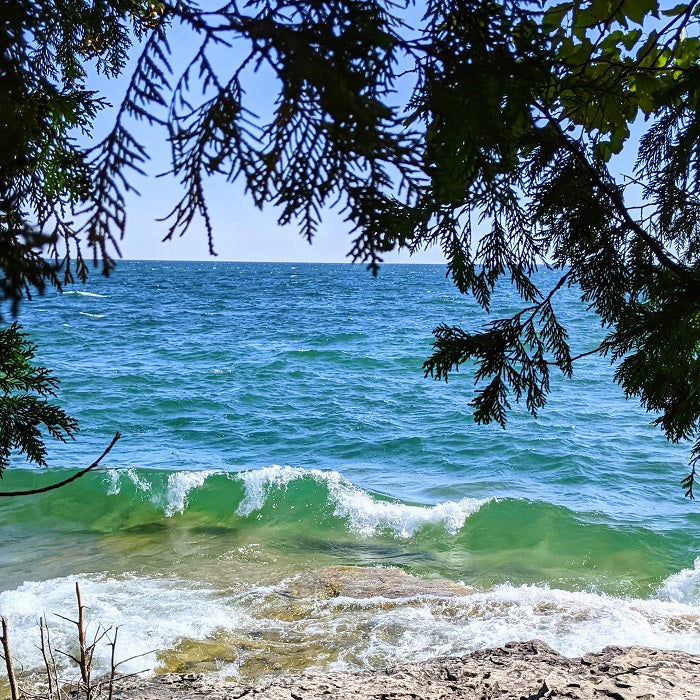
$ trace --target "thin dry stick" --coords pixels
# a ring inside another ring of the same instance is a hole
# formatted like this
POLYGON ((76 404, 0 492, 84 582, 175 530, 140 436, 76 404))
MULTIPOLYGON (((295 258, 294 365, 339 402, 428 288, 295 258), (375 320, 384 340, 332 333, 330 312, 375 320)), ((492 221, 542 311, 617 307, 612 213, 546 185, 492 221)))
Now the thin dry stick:
POLYGON ((48 623, 46 623, 46 634, 47 646, 53 672, 54 682, 54 686, 56 689, 56 694, 57 700, 60 700, 61 694, 61 687, 58 674, 58 666, 55 659, 54 650, 51 641, 48 623))
MULTIPOLYGON (((51 664, 47 652, 47 647, 50 643, 49 636, 48 627, 45 623, 44 618, 40 616, 39 623, 40 627, 41 651, 44 663, 48 685, 48 700, 53 700, 54 695, 53 682, 53 676, 51 664)), ((50 653, 50 645, 49 648, 49 655, 50 653)))
POLYGON ((82 604, 81 594, 78 582, 76 581, 75 585, 78 608, 78 620, 77 624, 80 653, 80 657, 79 666, 86 696, 86 700, 91 700, 92 690, 90 680, 90 665, 91 655, 88 650, 86 640, 84 621, 84 607, 82 604))
POLYGON ((114 636, 111 642, 111 661, 109 682, 108 689, 108 700, 112 700, 116 675, 117 664, 115 662, 115 653, 119 628, 117 626, 114 631, 114 636))
POLYGON ((12 700, 19 700, 19 694, 16 679, 14 672, 10 650, 8 634, 7 618, 3 616, 0 618, 2 629, 2 635, 0 639, 4 653, 7 675, 10 687, 11 697, 12 700))

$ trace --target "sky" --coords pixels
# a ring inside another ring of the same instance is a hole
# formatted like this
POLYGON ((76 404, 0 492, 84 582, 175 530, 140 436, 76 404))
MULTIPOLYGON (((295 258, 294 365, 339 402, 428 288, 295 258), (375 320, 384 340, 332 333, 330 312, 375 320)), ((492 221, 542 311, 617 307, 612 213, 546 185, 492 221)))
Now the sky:
MULTIPOLYGON (((120 246, 124 259, 169 260, 203 260, 293 262, 349 262, 347 254, 351 247, 350 226, 333 212, 327 212, 312 245, 305 240, 294 225, 284 227, 278 226, 274 209, 259 211, 237 183, 232 184, 211 182, 207 201, 210 206, 213 221, 215 258, 209 256, 206 232, 201 220, 196 220, 184 236, 168 241, 162 241, 168 230, 167 223, 156 221, 168 213, 178 195, 177 184, 151 178, 135 182, 141 193, 141 197, 130 197, 127 216, 127 232, 120 246)), ((383 256, 386 263, 444 263, 444 256, 438 246, 411 256, 405 251, 396 252, 383 256)))
MULTIPOLYGON (((123 259, 204 260, 294 262, 347 262, 352 242, 349 225, 336 213, 327 211, 312 245, 305 240, 294 225, 279 227, 274 209, 258 210, 244 192, 241 183, 230 184, 212 178, 207 184, 207 198, 213 221, 216 258, 210 258, 205 228, 201 220, 196 220, 184 236, 170 241, 162 241, 168 230, 168 224, 156 220, 167 215, 181 195, 178 183, 171 179, 154 177, 168 168, 168 151, 164 131, 133 122, 129 127, 148 147, 152 160, 147 166, 149 178, 136 177, 133 183, 142 196, 128 196, 127 219, 127 232, 120 246, 123 259)), ((262 72, 249 75, 245 87, 254 107, 269 108, 276 94, 274 78, 262 72)), ((121 104, 131 72, 128 67, 119 78, 112 80, 93 74, 90 78, 90 87, 99 91, 115 106, 121 104)), ((192 34, 176 30, 171 39, 172 52, 171 62, 176 73, 198 49, 199 41, 192 34)), ((438 246, 411 256, 405 251, 384 255, 385 262, 414 263, 444 263, 444 256, 438 246)), ((114 109, 102 112, 95 123, 94 136, 100 139, 112 127, 114 115, 114 109)), ((235 46, 218 57, 223 67, 232 65, 238 52, 235 46)))

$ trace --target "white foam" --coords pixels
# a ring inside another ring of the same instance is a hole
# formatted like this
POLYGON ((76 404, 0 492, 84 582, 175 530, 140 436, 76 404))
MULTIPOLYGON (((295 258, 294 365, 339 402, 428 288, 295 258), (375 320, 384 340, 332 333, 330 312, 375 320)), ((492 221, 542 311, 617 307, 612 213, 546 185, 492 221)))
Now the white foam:
POLYGON ((237 476, 244 482, 245 494, 243 499, 236 509, 237 514, 245 517, 262 508, 270 492, 274 489, 286 489, 290 482, 299 479, 310 477, 317 481, 329 483, 333 480, 338 481, 343 477, 337 472, 324 472, 320 470, 307 470, 302 468, 287 466, 272 465, 268 467, 240 472, 237 476))
POLYGON ((236 512, 240 515, 246 516, 262 508, 271 491, 275 489, 286 489, 292 481, 307 478, 327 486, 329 503, 334 506, 335 515, 346 520, 350 528, 364 535, 371 535, 379 530, 388 529, 400 538, 409 538, 420 528, 430 524, 442 526, 453 535, 462 528, 467 518, 478 510, 487 500, 465 498, 458 501, 449 501, 430 506, 409 505, 394 501, 378 501, 367 492, 355 486, 336 471, 309 470, 295 467, 274 465, 265 468, 243 472, 238 475, 245 484, 245 495, 236 512))
MULTIPOLYGON (((78 579, 88 612, 90 634, 94 634, 98 622, 119 627, 118 660, 140 655, 123 666, 121 670, 130 673, 155 667, 157 652, 173 648, 183 638, 198 640, 230 634, 234 639, 248 634, 273 640, 269 651, 271 664, 294 653, 316 653, 306 660, 310 666, 354 670, 418 661, 437 655, 461 655, 477 649, 504 645, 508 641, 538 638, 567 656, 578 656, 611 645, 641 645, 700 653, 700 606, 667 601, 616 598, 593 593, 563 591, 542 586, 498 586, 489 591, 453 598, 433 598, 423 595, 390 600, 385 598, 309 600, 306 614, 302 614, 304 602, 298 600, 295 616, 280 615, 280 599, 275 593, 278 587, 258 586, 217 590, 194 581, 132 576, 83 575, 40 582, 28 582, 14 590, 0 593, 0 613, 9 617, 13 651, 28 672, 40 672, 41 664, 36 623, 38 615, 47 612, 56 649, 72 650, 76 627, 52 613, 75 619, 74 581, 78 579)), ((109 663, 109 647, 97 647, 96 675, 105 671, 109 663)), ((241 662, 259 653, 254 644, 249 650, 244 645, 237 647, 241 662)), ((68 672, 67 660, 59 655, 64 677, 68 672)), ((229 665, 221 673, 236 673, 229 665)))
MULTIPOLYGON (((171 517, 176 513, 183 513, 187 505, 188 496, 191 491, 202 486, 208 477, 217 472, 214 470, 207 470, 203 471, 182 471, 169 474, 168 479, 167 490, 165 496, 164 512, 167 517, 171 517)), ((152 502, 158 504, 162 499, 155 498, 152 502)))
POLYGON ((95 293, 79 290, 68 291, 64 292, 65 295, 75 295, 87 297, 100 298, 106 298, 108 296, 95 293))
POLYGON ((100 319, 105 318, 105 314, 96 314, 80 311, 79 314, 87 317, 100 319))
POLYGON ((106 471, 105 479, 108 495, 115 495, 120 492, 122 481, 126 479, 136 486, 137 490, 150 500, 152 504, 163 509, 164 514, 168 517, 172 517, 175 513, 183 513, 187 506, 189 494, 194 490, 201 487, 209 476, 220 473, 216 470, 192 471, 181 471, 168 474, 165 491, 155 490, 151 483, 133 468, 122 470, 113 469, 106 471))
POLYGON ((507 637, 518 640, 540 638, 565 655, 576 656, 611 645, 637 645, 683 649, 692 653, 700 653, 700 611, 697 607, 654 600, 628 599, 587 592, 573 592, 539 586, 519 586, 501 585, 486 593, 474 595, 467 617, 473 616, 481 622, 476 626, 474 638, 480 647, 491 646, 504 643, 507 637))
POLYGON ((487 500, 465 498, 458 501, 447 501, 431 506, 419 506, 407 505, 399 502, 377 501, 364 491, 354 488, 337 488, 332 495, 336 503, 336 514, 348 520, 350 528, 368 536, 380 529, 390 529, 397 537, 408 538, 414 535, 417 530, 429 524, 442 526, 451 534, 456 534, 463 526, 468 517, 477 511, 487 500))
MULTIPOLYGON (((83 602, 87 607, 88 639, 92 639, 100 624, 118 628, 117 661, 128 659, 119 669, 122 673, 134 673, 152 670, 156 664, 156 652, 170 648, 181 638, 203 639, 217 629, 236 629, 247 618, 221 594, 198 584, 174 579, 154 579, 129 576, 122 578, 81 575, 38 582, 27 582, 16 589, 0 593, 0 611, 8 618, 13 653, 28 673, 40 671, 38 616, 44 615, 50 627, 54 649, 69 651, 75 647, 75 625, 57 615, 76 620, 75 582, 79 581, 83 602)), ((94 676, 108 671, 110 649, 105 643, 96 648, 94 676)), ((64 655, 56 654, 62 676, 69 679, 76 675, 64 655)))
POLYGON ((122 479, 126 479, 134 484, 138 490, 144 493, 150 493, 152 489, 152 485, 145 479, 139 476, 135 468, 129 468, 124 470, 112 469, 107 470, 105 474, 105 479, 108 486, 108 495, 116 495, 120 493, 122 479))
POLYGON ((599 650, 609 645, 639 645, 665 649, 679 649, 695 654, 700 653, 700 611, 698 607, 652 600, 624 599, 589 593, 571 592, 538 586, 520 586, 501 585, 485 593, 478 593, 460 598, 429 602, 421 599, 398 601, 372 609, 372 598, 362 602, 334 599, 327 603, 333 612, 334 626, 347 624, 345 608, 356 613, 360 610, 367 616, 364 640, 341 654, 330 667, 339 670, 354 670, 422 660, 440 655, 462 655, 481 648, 499 647, 510 641, 525 641, 538 638, 566 656, 574 657, 599 650))
POLYGON ((663 583, 658 594, 659 598, 675 602, 700 604, 700 556, 694 560, 694 567, 691 569, 684 569, 679 572, 668 577, 663 583))

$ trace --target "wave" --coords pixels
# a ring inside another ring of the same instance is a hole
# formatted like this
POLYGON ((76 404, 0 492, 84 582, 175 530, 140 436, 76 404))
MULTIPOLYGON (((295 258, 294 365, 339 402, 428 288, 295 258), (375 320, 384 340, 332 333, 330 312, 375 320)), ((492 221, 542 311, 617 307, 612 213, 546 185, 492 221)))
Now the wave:
MULTIPOLYGON (((590 590, 648 598, 660 590, 667 601, 698 601, 698 566, 689 569, 688 541, 682 536, 583 515, 554 504, 507 498, 445 500, 434 504, 415 504, 358 487, 337 471, 274 465, 249 471, 169 471, 129 468, 88 475, 63 490, 26 499, 9 499, 0 515, 0 531, 7 559, 6 578, 15 585, 26 578, 24 560, 27 543, 36 543, 36 567, 44 567, 39 554, 49 545, 62 548, 61 539, 90 542, 101 538, 100 552, 113 559, 97 565, 81 557, 84 565, 110 569, 135 538, 153 551, 153 569, 172 557, 173 542, 185 541, 192 560, 201 545, 214 557, 250 543, 272 543, 280 557, 314 557, 326 563, 331 556, 342 563, 385 564, 400 563, 419 575, 430 574, 463 580, 481 589, 498 584, 547 583, 572 590, 590 590)), ((62 470, 40 472, 12 470, 13 489, 34 488, 56 481, 62 470)), ((69 572, 68 565, 40 570, 47 578, 69 572)))
MULTIPOLYGON (((148 497, 151 503, 162 508, 166 517, 185 514, 194 495, 210 480, 212 490, 218 490, 221 499, 225 499, 232 513, 242 518, 249 518, 271 506, 278 513, 304 508, 320 514, 325 507, 330 507, 334 517, 343 520, 350 530, 368 536, 381 531, 390 533, 399 538, 409 538, 424 526, 433 525, 444 528, 450 534, 458 533, 470 515, 474 514, 488 500, 467 498, 439 503, 435 505, 413 505, 384 498, 355 486, 338 472, 276 465, 264 468, 235 473, 212 470, 168 473, 166 487, 154 490, 154 483, 147 481, 146 471, 138 473, 132 469, 125 472, 110 472, 110 494, 120 493, 120 484, 124 479, 148 497)), ((195 507, 206 507, 206 503, 195 503, 195 507)))
POLYGON ((450 534, 454 534, 460 530, 469 516, 476 512, 488 500, 482 499, 464 498, 458 501, 448 501, 431 506, 412 505, 396 501, 382 500, 355 486, 336 471, 309 470, 287 466, 274 465, 266 468, 243 472, 238 475, 245 485, 245 496, 235 511, 244 517, 263 508, 267 499, 273 491, 286 490, 291 482, 309 480, 325 487, 328 493, 328 502, 334 506, 334 515, 346 520, 350 529, 365 535, 370 535, 380 530, 388 530, 400 538, 409 538, 424 526, 431 524, 441 526, 450 534))
POLYGON ((62 293, 65 295, 74 295, 86 297, 99 298, 107 298, 107 295, 100 294, 81 290, 70 290, 62 293))
POLYGON ((658 597, 665 600, 681 603, 700 603, 700 557, 695 559, 693 568, 686 568, 677 573, 671 575, 664 581, 659 590, 658 597))
MULTIPOLYGON (((237 472, 214 470, 172 472, 131 468, 105 471, 101 476, 83 478, 72 487, 27 505, 27 519, 33 519, 43 503, 54 517, 58 512, 70 521, 108 524, 122 513, 128 513, 132 520, 141 517, 151 520, 159 511, 163 517, 171 518, 195 513, 224 521, 258 518, 261 514, 276 520, 307 518, 328 523, 328 519, 343 522, 349 530, 367 536, 382 532, 401 538, 410 538, 426 526, 439 527, 452 536, 460 531, 469 517, 477 512, 489 499, 464 498, 430 505, 410 504, 359 488, 338 472, 274 465, 260 469, 237 472), (66 502, 64 508, 56 505, 62 501, 66 502)), ((59 470, 40 472, 14 470, 15 488, 37 488, 58 478, 59 470)), ((23 508, 21 503, 12 503, 16 510, 23 508)), ((14 520, 23 518, 15 511, 14 520)))

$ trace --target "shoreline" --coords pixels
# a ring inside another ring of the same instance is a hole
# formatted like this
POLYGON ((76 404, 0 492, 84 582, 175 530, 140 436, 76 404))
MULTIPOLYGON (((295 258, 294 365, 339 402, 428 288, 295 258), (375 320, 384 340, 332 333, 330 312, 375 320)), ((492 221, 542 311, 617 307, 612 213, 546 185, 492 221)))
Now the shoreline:
POLYGON ((404 699, 439 700, 443 698, 531 700, 566 697, 570 700, 657 700, 697 700, 700 683, 700 655, 641 647, 607 647, 601 651, 576 658, 565 657, 537 639, 527 642, 511 642, 499 648, 478 650, 464 656, 435 658, 419 663, 405 664, 385 669, 357 672, 307 672, 282 676, 268 683, 251 686, 224 680, 214 675, 191 674, 166 674, 145 678, 130 678, 119 682, 114 694, 115 700, 231 700, 239 698, 262 700, 396 700, 404 699))

